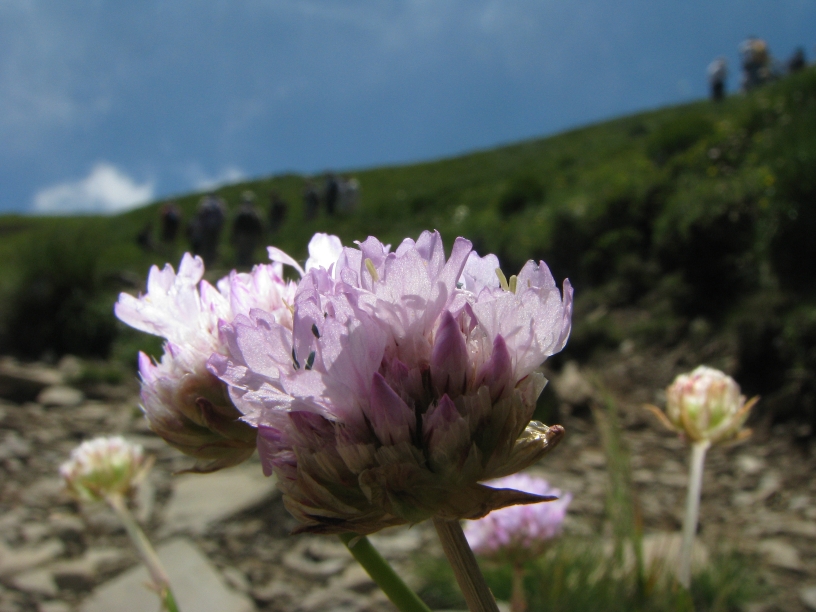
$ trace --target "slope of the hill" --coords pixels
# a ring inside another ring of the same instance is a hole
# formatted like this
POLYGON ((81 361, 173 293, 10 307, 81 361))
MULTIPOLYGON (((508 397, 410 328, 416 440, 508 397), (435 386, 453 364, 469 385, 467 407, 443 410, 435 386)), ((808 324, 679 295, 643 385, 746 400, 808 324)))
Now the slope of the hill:
MULTIPOLYGON (((765 414, 816 423, 816 106, 816 69, 812 68, 746 96, 736 95, 719 104, 702 102, 640 114, 546 138, 431 163, 358 171, 362 195, 354 212, 305 222, 301 202, 307 176, 283 175, 219 188, 234 213, 243 190, 254 190, 262 205, 273 188, 290 204, 284 228, 268 240, 303 260, 309 237, 318 230, 337 234, 347 243, 373 234, 394 244, 427 228, 439 228, 449 245, 455 235, 470 237, 479 252, 497 252, 505 270, 516 271, 527 258, 545 259, 557 278, 570 277, 576 289, 575 328, 565 355, 554 362, 602 360, 621 348, 683 353, 677 368, 703 361, 734 373, 749 393, 762 393, 765 414)), ((118 327, 109 312, 117 290, 140 290, 149 264, 177 263, 186 243, 146 252, 137 245, 137 235, 148 223, 159 224, 159 202, 119 216, 58 218, 0 217, 0 350, 30 357, 68 353, 129 356, 146 341, 118 327)), ((220 265, 207 276, 216 278, 233 264, 233 253, 225 230, 220 265)), ((177 198, 186 219, 192 218, 200 193, 177 198)))

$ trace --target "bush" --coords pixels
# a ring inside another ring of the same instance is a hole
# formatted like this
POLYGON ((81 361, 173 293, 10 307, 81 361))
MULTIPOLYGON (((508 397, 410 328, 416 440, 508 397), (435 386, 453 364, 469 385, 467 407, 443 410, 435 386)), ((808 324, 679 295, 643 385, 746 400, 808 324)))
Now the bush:
POLYGON ((105 291, 101 281, 100 260, 104 247, 104 234, 97 233, 91 225, 65 225, 44 230, 18 253, 18 280, 9 298, 4 325, 5 344, 10 352, 24 358, 38 358, 50 354, 56 357, 65 354, 84 356, 106 357, 117 332, 112 310, 113 296, 112 291, 105 291))

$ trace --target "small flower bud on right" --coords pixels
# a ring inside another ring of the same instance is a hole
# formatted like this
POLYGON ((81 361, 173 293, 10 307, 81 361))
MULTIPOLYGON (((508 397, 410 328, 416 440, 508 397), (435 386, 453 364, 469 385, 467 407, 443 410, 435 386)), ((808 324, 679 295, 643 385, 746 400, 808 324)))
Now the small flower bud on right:
POLYGON ((707 441, 711 443, 725 442, 744 438, 750 435, 750 430, 742 428, 751 408, 757 401, 758 396, 746 402, 745 396, 741 395, 739 385, 730 377, 721 371, 704 366, 700 366, 690 373, 679 375, 667 389, 667 403, 665 415, 657 410, 658 415, 672 429, 686 436, 692 442, 707 441))

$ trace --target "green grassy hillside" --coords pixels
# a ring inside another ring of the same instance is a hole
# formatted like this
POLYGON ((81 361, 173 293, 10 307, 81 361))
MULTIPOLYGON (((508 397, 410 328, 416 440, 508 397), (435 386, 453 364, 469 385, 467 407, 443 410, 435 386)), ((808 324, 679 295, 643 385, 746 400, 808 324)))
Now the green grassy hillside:
MULTIPOLYGON (((304 260, 308 239, 316 230, 338 234, 346 243, 373 235, 394 244, 427 228, 439 228, 449 246, 456 234, 470 238, 480 252, 497 252, 505 270, 516 271, 527 258, 545 259, 558 279, 569 276, 576 288, 575 328, 565 358, 588 360, 628 339, 637 345, 671 348, 684 341, 697 348, 717 337, 717 348, 701 355, 736 374, 748 392, 763 393, 765 409, 780 417, 797 415, 816 423, 816 110, 816 70, 810 69, 746 96, 736 95, 717 105, 705 101, 631 116, 546 138, 434 162, 353 172, 361 184, 361 200, 353 213, 304 221, 300 197, 307 177, 288 174, 219 188, 233 212, 244 189, 254 190, 263 206, 272 188, 291 204, 284 228, 269 241, 304 260)), ((141 289, 149 264, 178 263, 185 241, 147 253, 138 247, 135 237, 148 221, 159 225, 158 203, 114 217, 37 218, 16 216, 0 217, 0 337, 4 350, 30 357, 67 352, 131 357, 135 346, 146 342, 117 325, 109 313, 117 291, 141 289)), ((220 268, 207 274, 217 279, 235 261, 225 230, 220 268)), ((187 220, 192 216, 201 193, 176 198, 187 220)))

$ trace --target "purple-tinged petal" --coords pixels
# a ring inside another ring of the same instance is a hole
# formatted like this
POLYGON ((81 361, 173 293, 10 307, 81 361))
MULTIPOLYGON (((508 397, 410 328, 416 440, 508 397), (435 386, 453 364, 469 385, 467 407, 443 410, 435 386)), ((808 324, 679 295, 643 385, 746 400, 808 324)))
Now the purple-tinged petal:
POLYGON ((456 397, 465 391, 466 378, 469 364, 467 347, 459 325, 449 312, 445 311, 442 315, 442 319, 437 330, 431 358, 431 374, 434 387, 439 395, 447 393, 456 397))
POLYGON ((490 390, 491 399, 496 402, 505 392, 513 388, 515 383, 511 357, 504 339, 501 335, 497 335, 494 340, 491 356, 480 368, 477 374, 475 386, 487 385, 490 390))
POLYGON ((365 414, 371 424, 375 434, 383 445, 392 445, 410 442, 416 428, 416 417, 413 411, 393 390, 379 373, 375 373, 372 380, 369 404, 364 407, 365 414))

